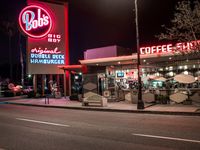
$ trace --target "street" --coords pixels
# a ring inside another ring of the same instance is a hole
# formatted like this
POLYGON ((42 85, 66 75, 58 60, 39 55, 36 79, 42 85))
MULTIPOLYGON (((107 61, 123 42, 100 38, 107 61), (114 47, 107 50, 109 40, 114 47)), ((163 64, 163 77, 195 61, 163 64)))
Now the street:
POLYGON ((91 111, 78 110, 62 109, 39 107, 21 106, 4 104, 0 104, 0 150, 77 150, 134 150, 132 149, 141 150, 145 150, 149 149, 156 150, 174 149, 189 150, 200 150, 200 116, 187 116, 165 115, 140 114, 134 113, 121 113, 113 112, 91 111))

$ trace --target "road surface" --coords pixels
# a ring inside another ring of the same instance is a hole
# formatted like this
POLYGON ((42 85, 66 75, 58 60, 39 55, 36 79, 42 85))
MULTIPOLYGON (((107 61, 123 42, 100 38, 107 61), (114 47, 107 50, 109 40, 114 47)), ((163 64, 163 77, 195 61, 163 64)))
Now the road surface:
POLYGON ((186 116, 164 115, 141 114, 129 113, 103 112, 96 111, 74 110, 38 107, 22 106, 4 104, 0 104, 0 150, 135 150, 170 150, 174 149, 187 150, 200 150, 200 116, 186 116))

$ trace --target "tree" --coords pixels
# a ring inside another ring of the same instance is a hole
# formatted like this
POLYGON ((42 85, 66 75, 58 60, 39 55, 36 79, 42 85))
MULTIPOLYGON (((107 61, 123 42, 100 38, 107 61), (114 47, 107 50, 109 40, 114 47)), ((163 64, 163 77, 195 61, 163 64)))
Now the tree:
POLYGON ((12 43, 11 45, 12 38, 14 35, 16 31, 16 26, 14 22, 10 21, 2 21, 0 25, 0 29, 8 36, 9 40, 8 46, 9 48, 9 57, 10 73, 10 77, 12 81, 13 77, 13 68, 12 53, 12 49, 11 47, 12 43))
MULTIPOLYGON (((166 27, 164 24, 163 26, 165 30, 165 32, 158 35, 156 36, 161 40, 167 40, 179 42, 187 42, 200 40, 200 2, 197 0, 195 0, 192 2, 188 0, 183 0, 185 1, 178 2, 177 6, 175 8, 174 18, 171 21, 171 27, 166 27)), ((199 42, 192 47, 199 52, 200 50, 200 44, 199 42)))

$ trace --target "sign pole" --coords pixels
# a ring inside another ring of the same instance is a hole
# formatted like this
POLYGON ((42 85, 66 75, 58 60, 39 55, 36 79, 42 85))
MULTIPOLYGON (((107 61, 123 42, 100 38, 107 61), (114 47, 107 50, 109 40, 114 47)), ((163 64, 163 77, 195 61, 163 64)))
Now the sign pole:
POLYGON ((33 76, 33 83, 34 95, 36 95, 37 91, 37 75, 35 73, 33 76))
POLYGON ((66 70, 64 68, 64 78, 63 82, 64 88, 64 96, 66 100, 66 70))

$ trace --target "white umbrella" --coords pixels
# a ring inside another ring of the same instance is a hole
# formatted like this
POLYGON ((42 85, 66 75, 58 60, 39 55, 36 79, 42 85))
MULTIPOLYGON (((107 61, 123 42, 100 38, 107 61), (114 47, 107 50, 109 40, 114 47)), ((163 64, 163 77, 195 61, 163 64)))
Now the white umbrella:
POLYGON ((163 77, 157 77, 159 78, 155 78, 154 80, 161 81, 165 82, 167 79, 163 77))
POLYGON ((188 96, 184 94, 177 92, 179 93, 177 93, 170 95, 170 100, 171 100, 177 103, 180 103, 186 100, 188 96))
POLYGON ((152 75, 147 76, 150 78, 148 79, 153 79, 156 80, 154 79, 159 78, 157 76, 153 75, 152 75))
POLYGON ((174 78, 174 80, 175 80, 180 83, 191 84, 189 83, 194 83, 195 81, 195 80, 194 76, 190 75, 180 74, 178 76, 177 74, 174 78))
POLYGON ((198 76, 197 80, 200 81, 200 76, 198 76))

